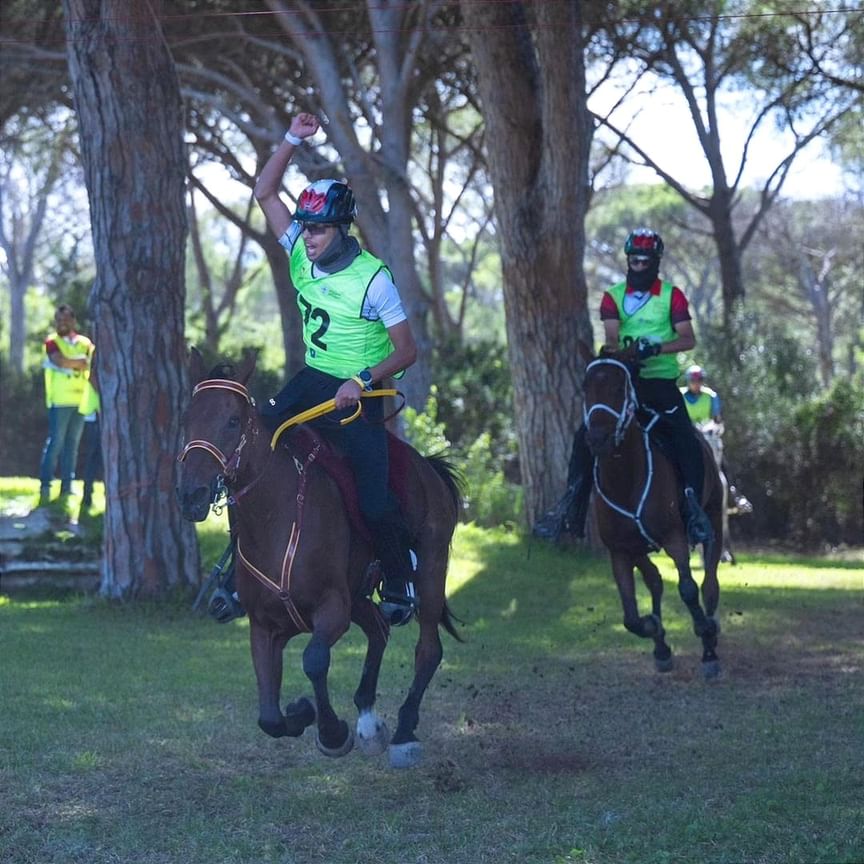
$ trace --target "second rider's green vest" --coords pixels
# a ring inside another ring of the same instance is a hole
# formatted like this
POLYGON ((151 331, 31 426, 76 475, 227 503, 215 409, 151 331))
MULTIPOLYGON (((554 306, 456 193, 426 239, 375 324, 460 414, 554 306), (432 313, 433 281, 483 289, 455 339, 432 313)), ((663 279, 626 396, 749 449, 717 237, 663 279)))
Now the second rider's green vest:
POLYGON ((306 348, 305 362, 309 366, 340 378, 349 378, 365 368, 375 366, 395 350, 383 321, 364 319, 361 315, 368 288, 376 274, 382 270, 392 279, 390 272, 380 259, 363 250, 348 267, 336 273, 313 277, 312 262, 308 259, 303 241, 295 242, 290 258, 290 271, 303 321, 303 337, 306 348))
MULTIPOLYGON (((620 322, 619 341, 623 344, 628 336, 634 341, 643 336, 655 344, 673 340, 677 335, 671 321, 671 300, 673 288, 672 283, 662 282, 660 293, 656 295, 649 293, 643 302, 637 303, 631 294, 630 299, 625 303, 626 283, 620 283, 610 288, 608 292, 615 302, 618 309, 620 322)), ((646 379, 676 379, 679 373, 677 360, 675 354, 662 354, 647 359, 640 371, 640 377, 646 379)))
POLYGON ((680 389, 682 393, 687 411, 691 421, 698 424, 706 421, 712 419, 713 400, 716 396, 716 392, 703 385, 697 399, 692 402, 692 395, 686 387, 680 389))

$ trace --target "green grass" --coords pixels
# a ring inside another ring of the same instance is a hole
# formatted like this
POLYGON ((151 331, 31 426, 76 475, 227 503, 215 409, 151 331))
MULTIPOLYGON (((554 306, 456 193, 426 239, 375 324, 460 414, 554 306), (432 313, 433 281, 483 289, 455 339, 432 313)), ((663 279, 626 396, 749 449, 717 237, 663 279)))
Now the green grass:
MULTIPOLYGON (((257 704, 245 620, 222 627, 177 605, 111 605, 90 597, 0 596, 0 797, 0 861, 10 864, 229 862, 289 864, 568 862, 827 864, 864 861, 864 726, 864 645, 861 561, 747 558, 738 567, 721 567, 721 681, 706 685, 699 672, 700 648, 678 596, 669 561, 657 559, 667 581, 664 618, 678 665, 664 677, 653 672, 651 644, 624 632, 617 595, 604 558, 549 547, 512 533, 460 527, 451 569, 451 606, 464 621, 462 646, 445 636, 445 659, 427 694, 418 731, 427 751, 421 768, 401 773, 356 752, 339 761, 319 755, 311 738, 272 740, 256 729, 257 704)), ((410 677, 415 627, 394 632, 383 667, 378 708, 392 726, 410 677)), ((362 666, 363 638, 352 630, 334 649, 330 688, 337 711, 353 719, 351 699, 362 666)), ((287 647, 283 700, 311 690, 300 669, 301 638, 287 647)), ((225 529, 216 524, 201 534, 205 560, 221 552, 225 529)))

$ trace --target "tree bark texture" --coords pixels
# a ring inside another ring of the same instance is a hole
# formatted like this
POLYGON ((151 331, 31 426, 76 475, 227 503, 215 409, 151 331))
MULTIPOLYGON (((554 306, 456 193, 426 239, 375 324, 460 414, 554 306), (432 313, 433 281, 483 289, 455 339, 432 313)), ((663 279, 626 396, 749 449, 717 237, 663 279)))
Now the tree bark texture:
POLYGON ((102 435, 106 497, 101 593, 117 599, 160 594, 169 586, 198 582, 199 558, 194 526, 182 519, 174 497, 176 458, 181 442, 181 413, 190 396, 186 378, 184 249, 187 226, 184 200, 185 166, 181 101, 174 67, 149 0, 64 0, 69 64, 79 121, 97 272, 91 296, 102 401, 102 435))
POLYGON ((583 262, 585 247, 584 222, 590 196, 588 160, 592 129, 586 103, 581 4, 468 4, 463 9, 480 86, 501 251, 509 353, 512 371, 522 479, 529 525, 558 499, 563 490, 575 429, 581 421, 583 364, 576 345, 580 339, 593 346, 583 262))

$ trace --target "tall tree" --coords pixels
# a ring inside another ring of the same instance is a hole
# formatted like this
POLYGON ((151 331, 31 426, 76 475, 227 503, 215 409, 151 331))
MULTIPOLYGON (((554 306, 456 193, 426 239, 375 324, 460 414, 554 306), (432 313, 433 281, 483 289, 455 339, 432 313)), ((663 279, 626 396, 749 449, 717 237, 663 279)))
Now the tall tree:
POLYGON ((184 332, 185 160, 181 103, 174 65, 149 0, 64 0, 69 64, 79 122, 98 276, 91 295, 102 401, 102 428, 106 494, 101 593, 117 598, 158 594, 170 585, 195 583, 200 568, 194 526, 182 520, 174 501, 175 459, 180 443, 180 414, 187 397, 184 332))
POLYGON ((528 518, 531 522, 560 495, 576 427, 581 419, 581 366, 577 342, 594 343, 587 308, 583 258, 585 250, 585 217, 590 198, 589 161, 592 127, 587 107, 584 55, 583 3, 477 3, 467 0, 461 4, 479 80, 501 251, 510 364, 512 368, 521 471, 528 518))
POLYGON ((0 138, 2 153, 0 160, 0 247, 4 254, 4 261, 0 263, 0 271, 7 277, 9 289, 9 357, 11 369, 20 374, 24 371, 24 352, 26 337, 25 298, 34 281, 40 239, 48 210, 49 199, 59 181, 69 142, 69 132, 65 126, 54 128, 37 120, 31 123, 20 117, 18 122, 8 121, 0 138))
POLYGON ((720 266, 725 327, 731 338, 736 308, 746 295, 742 272, 742 257, 769 208, 773 205, 795 160, 803 149, 826 132, 844 113, 847 101, 829 98, 830 82, 813 77, 811 66, 798 64, 781 66, 772 61, 771 41, 788 41, 788 30, 796 26, 794 18, 769 4, 715 0, 708 2, 664 2, 645 15, 643 5, 621 8, 609 29, 621 49, 625 49, 649 71, 678 90, 685 102, 711 176, 711 186, 707 194, 687 188, 676 166, 668 163, 647 141, 639 141, 608 118, 605 123, 623 143, 635 162, 649 166, 711 223, 720 266), (736 225, 735 212, 740 205, 744 173, 756 138, 770 122, 789 132, 789 145, 777 153, 776 162, 761 185, 757 203, 742 225, 736 225), (737 94, 745 102, 736 116, 746 118, 747 130, 744 145, 732 160, 724 153, 723 101, 737 94))

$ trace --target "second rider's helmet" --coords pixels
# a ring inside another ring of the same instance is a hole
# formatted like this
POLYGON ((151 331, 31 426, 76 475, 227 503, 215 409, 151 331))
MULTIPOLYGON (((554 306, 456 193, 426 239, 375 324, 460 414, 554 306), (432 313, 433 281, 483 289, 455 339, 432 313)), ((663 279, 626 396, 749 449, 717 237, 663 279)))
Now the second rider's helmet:
POLYGON ((640 228, 630 232, 625 242, 624 251, 627 256, 648 256, 658 259, 662 257, 664 249, 663 241, 659 234, 647 228, 640 228))
POLYGON ((322 179, 315 182, 305 189, 300 196, 294 218, 301 223, 338 224, 351 224, 357 216, 357 209, 352 190, 344 180, 322 179))
POLYGON ((696 364, 689 366, 685 372, 685 380, 688 384, 692 381, 697 381, 701 382, 704 380, 705 374, 702 367, 696 364))

